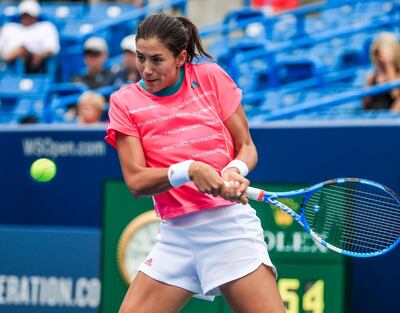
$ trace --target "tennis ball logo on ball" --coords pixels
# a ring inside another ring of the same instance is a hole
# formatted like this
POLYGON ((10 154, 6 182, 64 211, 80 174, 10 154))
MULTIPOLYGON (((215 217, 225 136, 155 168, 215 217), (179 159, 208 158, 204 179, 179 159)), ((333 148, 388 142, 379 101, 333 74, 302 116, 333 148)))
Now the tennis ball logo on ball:
POLYGON ((38 182, 47 182, 53 179, 56 174, 56 166, 54 162, 49 159, 45 158, 42 158, 37 160, 31 165, 30 172, 32 178, 38 182))

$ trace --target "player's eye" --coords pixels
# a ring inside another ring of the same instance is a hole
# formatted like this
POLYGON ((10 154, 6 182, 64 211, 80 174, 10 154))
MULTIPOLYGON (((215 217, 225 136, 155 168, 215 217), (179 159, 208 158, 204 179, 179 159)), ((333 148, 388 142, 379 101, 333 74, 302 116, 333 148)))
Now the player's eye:
POLYGON ((156 57, 154 58, 152 58, 152 62, 156 64, 158 64, 162 62, 163 61, 162 58, 156 57))
POLYGON ((136 56, 138 61, 142 63, 146 60, 145 59, 143 55, 137 54, 137 56, 136 56))

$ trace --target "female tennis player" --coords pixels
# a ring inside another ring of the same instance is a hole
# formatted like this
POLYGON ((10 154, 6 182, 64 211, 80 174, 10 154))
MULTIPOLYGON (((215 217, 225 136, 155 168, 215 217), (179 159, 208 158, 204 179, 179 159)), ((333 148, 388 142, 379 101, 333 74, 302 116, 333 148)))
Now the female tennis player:
POLYGON ((212 58, 204 50, 196 27, 189 19, 161 14, 156 14, 147 17, 139 26, 136 34, 137 66, 142 78, 140 82, 126 86, 112 95, 109 113, 110 120, 106 140, 117 149, 125 181, 127 185, 135 196, 153 196, 156 213, 162 218, 159 238, 145 262, 139 266, 139 272, 132 282, 120 308, 120 313, 167 313, 178 312, 193 295, 212 299, 216 295, 222 294, 235 312, 263 313, 268 312, 285 312, 276 284, 276 270, 269 258, 261 224, 244 193, 249 183, 245 177, 257 162, 257 152, 250 136, 246 119, 241 106, 241 92, 227 74, 215 63, 193 64, 194 59, 199 56, 212 58))

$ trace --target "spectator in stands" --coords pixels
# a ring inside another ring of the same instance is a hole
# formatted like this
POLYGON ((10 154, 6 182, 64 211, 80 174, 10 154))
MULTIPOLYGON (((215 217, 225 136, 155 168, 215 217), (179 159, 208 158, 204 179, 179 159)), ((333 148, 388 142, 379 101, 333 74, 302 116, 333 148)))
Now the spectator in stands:
POLYGON ((58 53, 60 48, 59 43, 59 35, 55 25, 48 21, 39 21, 40 6, 35 0, 24 0, 18 7, 18 11, 20 15, 20 23, 10 22, 5 24, 1 30, 0 35, 0 58, 4 59, 6 62, 11 63, 20 58, 24 59, 27 73, 35 73, 44 71, 45 60, 58 53))
POLYGON ((105 63, 108 57, 108 46, 106 42, 103 38, 97 37, 91 37, 85 41, 84 46, 84 61, 87 67, 87 71, 86 74, 74 77, 71 81, 78 83, 83 83, 91 89, 95 89, 101 87, 108 86, 113 84, 115 78, 115 74, 109 69, 105 69, 105 63))
MULTIPOLYGON (((385 32, 380 34, 372 44, 370 50, 370 56, 375 68, 373 72, 368 75, 367 80, 367 86, 371 86, 381 84, 400 79, 400 44, 396 36, 391 33, 385 32)), ((368 97, 363 98, 363 106, 365 110, 373 110, 386 109, 395 112, 400 111, 400 89, 394 89, 389 92, 368 97)))
POLYGON ((104 113, 106 102, 105 98, 100 94, 93 91, 85 91, 80 97, 78 101, 77 110, 77 118, 76 120, 78 124, 94 124, 103 123, 102 118, 104 113))
POLYGON ((114 83, 115 87, 119 89, 125 85, 132 83, 136 83, 141 78, 136 65, 136 50, 135 35, 130 35, 126 37, 121 41, 121 48, 123 52, 123 63, 112 69, 115 71, 115 79, 114 83))

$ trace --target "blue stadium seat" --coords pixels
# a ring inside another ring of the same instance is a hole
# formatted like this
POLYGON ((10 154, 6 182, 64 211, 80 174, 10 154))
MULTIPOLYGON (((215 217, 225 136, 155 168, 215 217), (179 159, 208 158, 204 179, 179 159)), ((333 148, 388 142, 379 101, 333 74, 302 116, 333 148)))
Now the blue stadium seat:
POLYGON ((83 2, 68 2, 58 1, 56 2, 45 2, 41 4, 42 12, 48 15, 58 19, 64 21, 64 24, 69 20, 82 18, 86 13, 88 9, 86 4, 83 2))
POLYGON ((15 3, 2 3, 4 2, 0 3, 0 15, 2 19, 3 24, 4 23, 8 21, 10 17, 16 15, 18 12, 17 4, 15 3))
POLYGON ((278 85, 285 85, 290 83, 304 81, 302 80, 314 79, 318 85, 323 85, 323 78, 320 65, 318 61, 312 58, 308 57, 294 57, 292 58, 288 58, 284 60, 275 63, 275 68, 277 80, 278 85))
POLYGON ((250 41, 243 38, 249 38, 254 39, 254 37, 259 38, 265 38, 265 25, 259 24, 266 20, 264 13, 260 10, 247 7, 235 9, 228 12, 225 16, 221 24, 221 25, 216 26, 214 31, 218 33, 218 39, 211 43, 209 50, 212 55, 228 54, 229 53, 227 45, 232 45, 236 43, 239 43, 243 40, 250 41), (258 26, 258 34, 256 35, 250 30, 251 26, 254 26, 258 26), (241 35, 238 35, 238 31, 240 31, 241 35))
MULTIPOLYGON (((239 73, 239 67, 245 62, 240 62, 241 59, 247 59, 246 53, 251 51, 263 49, 265 48, 265 42, 252 39, 248 38, 243 38, 239 41, 230 41, 225 45, 225 49, 215 56, 218 63, 220 65, 231 75, 234 80, 238 79, 239 73)), ((249 62, 254 60, 246 60, 249 62)))
POLYGON ((26 75, 22 77, 21 76, 7 75, 3 76, 0 80, 0 98, 18 98, 22 96, 26 96, 42 94, 45 92, 47 92, 50 85, 50 81, 47 75, 38 75, 26 75))
POLYGON ((10 64, 9 64, 3 60, 0 60, 0 77, 7 75, 23 75, 24 71, 24 63, 22 59, 19 59, 14 62, 10 64))
POLYGON ((223 26, 231 26, 227 28, 223 28, 223 36, 225 40, 229 39, 232 33, 231 29, 233 28, 236 30, 241 29, 244 33, 249 25, 249 21, 253 21, 250 24, 256 21, 259 22, 264 22, 266 15, 260 10, 256 9, 247 7, 242 7, 244 8, 235 9, 228 12, 225 16, 223 20, 223 26))
POLYGON ((46 105, 48 92, 50 87, 50 81, 47 75, 39 75, 27 75, 23 77, 12 75, 5 75, 0 78, 0 98, 1 106, 0 111, 3 116, 10 121, 14 120, 13 114, 17 114, 19 112, 26 112, 28 107, 27 102, 31 103, 31 107, 38 111, 46 105))
POLYGON ((98 21, 106 19, 111 19, 120 17, 123 13, 138 9, 133 4, 123 3, 97 3, 89 6, 85 17, 89 19, 98 20, 98 21))
POLYGON ((369 72, 372 72, 372 67, 370 66, 367 66, 363 67, 359 67, 355 69, 355 74, 353 79, 351 83, 351 86, 360 88, 365 86, 367 77, 369 72))
POLYGON ((272 25, 272 30, 270 35, 267 35, 267 39, 268 39, 274 42, 285 41, 294 39, 299 36, 303 34, 301 29, 299 27, 298 23, 302 23, 305 18, 301 16, 297 16, 293 14, 283 14, 278 16, 272 25))
POLYGON ((24 119, 31 119, 36 120, 33 122, 41 123, 45 122, 44 116, 45 112, 45 104, 43 98, 40 97, 36 98, 19 98, 15 105, 10 112, 10 119, 9 123, 15 123, 17 124, 24 123, 24 119))

